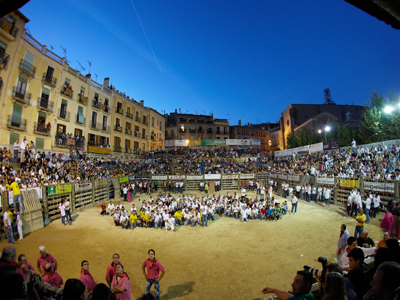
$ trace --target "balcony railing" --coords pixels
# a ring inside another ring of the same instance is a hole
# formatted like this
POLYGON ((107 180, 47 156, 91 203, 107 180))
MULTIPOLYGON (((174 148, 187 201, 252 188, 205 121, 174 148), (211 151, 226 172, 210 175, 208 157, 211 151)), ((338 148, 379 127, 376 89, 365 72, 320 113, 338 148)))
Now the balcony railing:
POLYGON ((114 131, 121 132, 122 134, 122 127, 121 126, 117 124, 117 125, 114 126, 114 131))
POLYGON ((88 102, 88 97, 83 96, 81 93, 77 95, 77 98, 78 102, 82 104, 83 105, 87 106, 88 102))
POLYGON ((198 129, 198 133, 204 133, 204 129, 198 129))
POLYGON ((125 148, 125 153, 128 154, 132 154, 133 152, 133 150, 128 148, 125 148))
POLYGON ((100 126, 97 126, 100 124, 96 123, 96 122, 95 120, 91 120, 90 123, 90 129, 95 130, 99 130, 100 128, 100 126))
POLYGON ((43 135, 49 136, 51 131, 51 127, 46 125, 47 124, 43 123, 37 124, 35 121, 34 126, 34 133, 38 134, 43 135))
POLYGON ((180 128, 179 131, 181 133, 186 133, 186 129, 184 129, 180 128))
POLYGON ((127 112, 126 114, 126 118, 127 117, 131 119, 133 119, 133 114, 127 112))
POLYGON ((123 109, 118 107, 116 107, 116 111, 115 112, 120 114, 123 115, 123 109))
POLYGON ((189 129, 189 133, 196 133, 196 129, 189 129))
POLYGON ((9 54, 8 54, 4 52, 4 53, 0 55, 0 68, 2 69, 6 68, 7 65, 9 60, 9 54))
POLYGON ((13 25, 13 24, 4 18, 0 18, 0 28, 1 28, 6 32, 15 38, 17 34, 18 30, 18 28, 14 26, 13 25))
POLYGON ((148 125, 148 121, 147 120, 143 120, 143 124, 146 125, 148 125))
POLYGON ((46 73, 43 73, 42 80, 43 82, 52 87, 55 87, 57 83, 57 78, 56 78, 53 76, 46 76, 46 73))
POLYGON ((132 130, 127 128, 126 130, 125 128, 125 134, 130 135, 132 135, 132 130))
POLYGON ((10 115, 9 114, 7 121, 7 127, 18 130, 25 131, 26 131, 27 125, 27 121, 26 119, 22 119, 20 116, 10 115))
POLYGON ((151 138, 152 141, 155 141, 156 139, 156 137, 152 135, 151 138))
POLYGON ((76 117, 76 124, 81 125, 85 125, 85 118, 83 116, 79 116, 79 114, 77 114, 76 117))
POLYGON ((213 129, 212 128, 208 128, 207 131, 207 133, 213 133, 213 129))
POLYGON ((122 153, 122 147, 119 147, 115 146, 114 149, 113 153, 114 152, 122 153))
POLYGON ((93 101, 92 99, 92 107, 95 108, 99 109, 100 107, 99 102, 98 101, 94 99, 93 101))
POLYGON ((140 133, 139 132, 135 132, 134 135, 134 137, 140 138, 140 133))
POLYGON ((108 104, 104 103, 105 104, 100 104, 100 110, 101 108, 104 112, 109 113, 109 111, 108 104))
POLYGON ((26 90, 23 90, 15 86, 13 89, 13 91, 12 95, 15 100, 23 104, 27 104, 28 105, 30 104, 31 94, 32 93, 27 93, 26 90))
POLYGON ((137 116, 135 117, 135 121, 136 121, 140 123, 141 122, 141 118, 137 116))
POLYGON ((68 88, 62 88, 60 92, 62 94, 70 98, 71 100, 73 96, 73 91, 72 89, 67 87, 68 88))
POLYGON ((142 139, 147 140, 148 139, 147 135, 142 133, 142 139))
POLYGON ((108 133, 110 133, 110 126, 105 125, 103 124, 101 128, 102 131, 108 133))
POLYGON ((56 135, 55 138, 55 145, 60 147, 75 148, 84 148, 85 142, 84 140, 69 139, 66 135, 56 135))
POLYGON ((28 76, 35 77, 36 67, 34 66, 30 63, 23 59, 22 58, 19 65, 19 69, 23 72, 27 74, 28 76))
POLYGON ((58 118, 68 122, 70 121, 70 112, 65 111, 60 109, 58 109, 58 115, 57 113, 58 118))
POLYGON ((38 100, 37 105, 39 109, 48 111, 49 112, 53 112, 54 106, 54 102, 50 102, 45 100, 40 97, 38 97, 38 100))

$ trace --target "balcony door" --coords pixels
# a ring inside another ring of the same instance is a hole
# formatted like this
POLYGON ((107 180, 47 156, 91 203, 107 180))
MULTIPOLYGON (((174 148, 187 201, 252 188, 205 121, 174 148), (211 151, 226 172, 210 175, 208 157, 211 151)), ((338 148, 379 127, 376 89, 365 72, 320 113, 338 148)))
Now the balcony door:
POLYGON ((48 108, 50 92, 51 91, 45 88, 43 88, 42 91, 42 95, 40 101, 40 106, 44 108, 48 108))
POLYGON ((16 92, 16 96, 21 99, 24 99, 26 91, 27 84, 27 80, 24 78, 20 77, 18 80, 16 92))
POLYGON ((46 79, 47 81, 51 81, 53 77, 54 73, 54 68, 53 68, 49 66, 46 73, 46 79))
POLYGON ((19 127, 21 124, 22 109, 22 105, 20 104, 14 103, 13 110, 11 118, 11 125, 14 126, 19 127))
POLYGON ((37 128, 34 128, 38 131, 41 132, 46 132, 46 114, 42 112, 39 112, 37 123, 37 128))
POLYGON ((25 70, 29 72, 31 72, 33 65, 35 56, 31 53, 28 51, 26 51, 24 59, 22 68, 25 70))

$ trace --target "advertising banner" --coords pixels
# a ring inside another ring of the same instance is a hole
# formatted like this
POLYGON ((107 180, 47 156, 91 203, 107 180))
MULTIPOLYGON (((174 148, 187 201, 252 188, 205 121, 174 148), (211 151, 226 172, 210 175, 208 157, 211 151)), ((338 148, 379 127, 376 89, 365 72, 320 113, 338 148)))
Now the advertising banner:
POLYGON ((240 174, 240 179, 250 179, 254 178, 254 174, 240 174))
POLYGON ((188 144, 188 140, 175 140, 175 146, 187 146, 188 144))
POLYGON ((276 179, 278 175, 279 174, 273 173, 271 173, 270 176, 270 178, 272 178, 276 179))
POLYGON ((319 143, 313 144, 309 146, 309 151, 310 153, 319 152, 324 150, 323 147, 323 142, 321 142, 319 143))
POLYGON ((340 186, 342 187, 355 188, 353 187, 359 188, 360 186, 359 180, 342 179, 340 179, 340 186))
POLYGON ((50 197, 50 195, 66 193, 71 193, 72 189, 72 185, 64 185, 60 186, 54 186, 48 187, 48 194, 50 197))
POLYGON ((75 192, 83 192, 85 191, 92 190, 92 182, 86 182, 88 183, 83 183, 77 184, 79 183, 74 184, 75 192))
POLYGON ((237 174, 235 175, 222 175, 222 179, 238 179, 238 175, 237 174))
POLYGON ((164 143, 164 147, 174 147, 175 145, 175 140, 165 140, 164 143))
POLYGON ((335 178, 333 177, 322 177, 318 176, 317 179, 317 184, 332 185, 336 184, 335 183, 335 178))
POLYGON ((187 175, 186 178, 186 180, 202 180, 203 178, 203 176, 201 175, 187 175))
POLYGON ((383 192, 394 193, 395 191, 395 184, 392 182, 388 183, 384 182, 378 182, 364 181, 364 190, 375 191, 379 192, 383 192))
POLYGON ((253 145, 261 145, 261 140, 257 139, 254 139, 250 141, 250 144, 253 145))
POLYGON ((107 186, 107 184, 108 180, 105 178, 103 179, 95 180, 94 183, 95 188, 107 186))
POLYGON ((287 178, 288 180, 293 181, 299 182, 300 180, 300 176, 298 175, 288 175, 287 178))
POLYGON ((128 182, 129 180, 128 176, 124 176, 126 177, 120 177, 119 180, 120 183, 128 182))
POLYGON ((219 179, 221 178, 221 174, 205 174, 204 177, 204 179, 219 179))
POLYGON ((185 175, 170 175, 167 177, 171 180, 183 180, 185 179, 185 175))
POLYGON ((88 146, 88 152, 90 153, 107 154, 111 154, 111 149, 107 148, 100 147, 88 146))
POLYGON ((213 139, 215 140, 211 140, 213 145, 217 145, 215 146, 222 145, 226 145, 226 140, 222 139, 213 139))
POLYGON ((287 175, 285 174, 278 174, 278 178, 283 180, 287 180, 287 175))
POLYGON ((237 140, 239 141, 239 145, 250 145, 250 140, 246 139, 239 139, 241 140, 237 140))
POLYGON ((197 139, 199 140, 190 140, 188 144, 190 146, 201 146, 201 139, 197 139))
POLYGON ((135 176, 134 175, 130 175, 132 176, 129 176, 129 179, 130 181, 135 180, 135 176))
POLYGON ((167 175, 161 176, 162 175, 154 176, 154 174, 151 178, 153 179, 151 180, 167 180, 167 175))
POLYGON ((239 145, 239 140, 235 139, 226 139, 226 145, 239 145))

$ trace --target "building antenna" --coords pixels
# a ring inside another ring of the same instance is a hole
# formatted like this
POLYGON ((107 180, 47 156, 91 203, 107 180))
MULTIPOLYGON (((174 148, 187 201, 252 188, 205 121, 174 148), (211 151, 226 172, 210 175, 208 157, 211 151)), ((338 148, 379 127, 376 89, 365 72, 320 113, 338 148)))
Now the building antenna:
POLYGON ((27 33, 30 35, 31 35, 28 25, 26 28, 27 33))
POLYGON ((70 64, 70 62, 71 61, 67 60, 67 49, 62 46, 60 46, 62 49, 64 54, 65 62, 68 62, 66 63, 70 64))
POLYGON ((90 73, 91 71, 91 67, 92 63, 91 62, 87 60, 87 61, 89 65, 89 74, 92 74, 90 73))
POLYGON ((98 76, 95 72, 94 74, 96 79, 96 83, 97 82, 97 78, 98 76))
POLYGON ((81 74, 83 69, 84 72, 85 70, 85 69, 81 64, 79 61, 77 61, 81 69, 81 74))

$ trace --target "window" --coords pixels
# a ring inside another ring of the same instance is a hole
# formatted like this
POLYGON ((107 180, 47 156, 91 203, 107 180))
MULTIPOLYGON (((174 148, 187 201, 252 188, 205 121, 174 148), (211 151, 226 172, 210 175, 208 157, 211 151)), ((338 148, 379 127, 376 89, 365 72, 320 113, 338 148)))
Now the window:
POLYGON ((31 72, 33 65, 35 57, 33 54, 28 51, 26 51, 22 66, 23 69, 29 72, 31 72))
POLYGON ((181 131, 184 131, 185 130, 184 125, 181 125, 181 131))
POLYGON ((194 135, 191 135, 191 140, 194 140, 195 139, 194 135))
POLYGON ((12 116, 11 119, 11 125, 19 127, 21 124, 22 109, 22 105, 15 103, 14 103, 12 116))
POLYGON ((152 127, 154 127, 154 118, 152 118, 152 127))
POLYGON ((97 113, 93 111, 92 114, 92 127, 96 127, 97 117, 97 113))
POLYGON ((60 136, 61 136, 66 133, 66 126, 61 124, 58 124, 57 127, 57 135, 60 136))
POLYGON ((99 94, 95 93, 94 99, 97 101, 99 100, 99 94))
POLYGON ((160 122, 159 127, 160 130, 162 130, 162 122, 160 122))
POLYGON ((53 77, 54 73, 54 68, 53 68, 49 66, 47 70, 45 78, 49 81, 51 81, 53 77))
POLYGON ((84 122, 83 107, 79 106, 78 105, 78 110, 77 123, 81 124, 85 123, 84 122))
POLYGON ((81 138, 83 134, 83 131, 80 129, 75 129, 75 136, 79 136, 81 138))
POLYGON ((25 95, 26 88, 27 84, 27 79, 23 78, 24 77, 19 77, 18 81, 17 86, 16 92, 17 96, 22 97, 26 96, 25 95))
POLYGON ((66 100, 62 99, 61 107, 60 111, 60 115, 59 117, 63 119, 67 118, 66 117, 67 107, 68 102, 66 100))
POLYGON ((43 88, 42 91, 42 93, 40 101, 40 106, 44 108, 47 108, 49 103, 50 92, 51 91, 45 88, 43 88))
POLYGON ((107 125, 107 116, 103 116, 103 129, 105 129, 107 125))
POLYGON ((83 96, 85 92, 85 88, 83 87, 80 88, 81 94, 83 96))
POLYGON ((10 137, 9 142, 10 140, 9 144, 11 144, 11 145, 15 143, 17 141, 19 141, 19 134, 11 133, 10 132, 10 137))
POLYGON ((70 79, 66 78, 65 79, 65 83, 67 83, 67 85, 70 85, 70 79))
POLYGON ((181 140, 184 140, 185 138, 185 136, 183 135, 181 135, 181 140))
POLYGON ((36 142, 35 145, 36 149, 44 149, 44 139, 40 138, 36 138, 36 142))
POLYGON ((171 135, 170 136, 174 137, 174 130, 171 130, 171 135))

